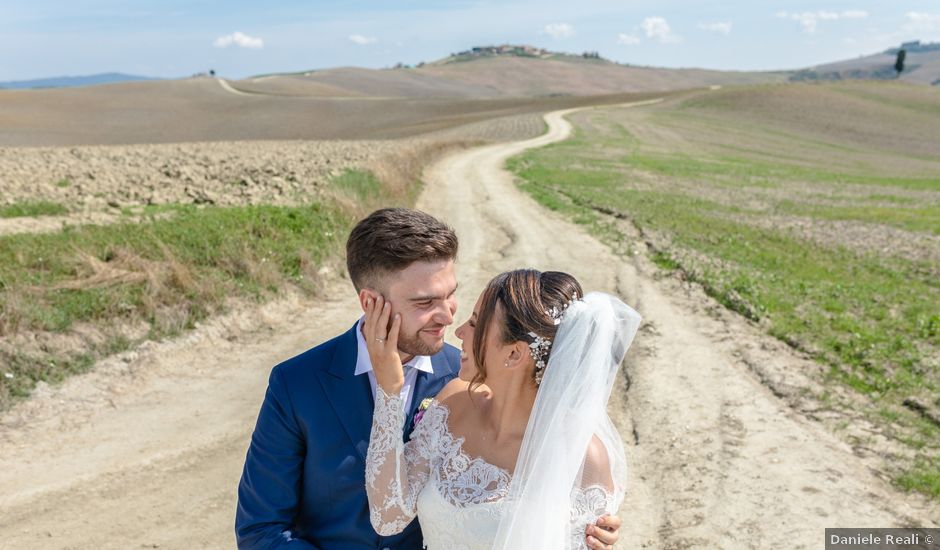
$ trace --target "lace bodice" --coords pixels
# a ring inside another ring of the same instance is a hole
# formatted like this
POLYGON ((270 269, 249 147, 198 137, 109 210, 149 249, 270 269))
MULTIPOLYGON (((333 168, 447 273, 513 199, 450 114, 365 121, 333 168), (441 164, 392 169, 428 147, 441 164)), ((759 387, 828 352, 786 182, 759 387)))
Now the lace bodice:
MULTIPOLYGON (((509 472, 478 457, 470 457, 463 450, 464 437, 454 437, 448 426, 449 408, 434 399, 414 430, 408 443, 401 442, 405 419, 399 396, 389 396, 378 387, 365 475, 372 524, 378 533, 386 536, 400 532, 418 515, 426 547, 432 550, 490 550, 495 538, 511 479, 509 472)), ((600 484, 575 489, 572 497, 570 550, 586 548, 584 528, 602 515, 615 512, 617 499, 600 484)))

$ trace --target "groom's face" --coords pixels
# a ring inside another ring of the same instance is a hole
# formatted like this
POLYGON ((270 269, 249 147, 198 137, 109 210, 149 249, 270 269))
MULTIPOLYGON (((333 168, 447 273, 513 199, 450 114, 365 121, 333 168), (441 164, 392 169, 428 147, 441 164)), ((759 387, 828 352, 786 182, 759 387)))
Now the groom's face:
POLYGON ((444 344, 445 328, 453 323, 456 310, 456 291, 457 285, 454 260, 441 260, 432 262, 416 261, 403 270, 388 277, 385 295, 392 305, 392 315, 399 312, 402 317, 398 347, 400 352, 405 356, 432 355, 440 351, 444 344))

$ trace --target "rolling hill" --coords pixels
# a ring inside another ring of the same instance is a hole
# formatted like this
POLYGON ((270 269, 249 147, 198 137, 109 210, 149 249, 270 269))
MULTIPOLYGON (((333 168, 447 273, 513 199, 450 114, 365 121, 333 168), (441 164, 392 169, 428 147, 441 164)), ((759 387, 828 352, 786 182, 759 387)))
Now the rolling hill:
POLYGON ((894 65, 899 48, 891 48, 876 54, 820 65, 795 72, 790 78, 791 81, 868 79, 891 80, 898 78, 903 81, 922 84, 940 85, 940 43, 931 43, 923 44, 918 41, 902 44, 906 52, 905 69, 898 77, 894 69, 894 65))
POLYGON ((28 80, 0 82, 0 88, 11 89, 59 88, 62 87, 74 87, 123 82, 150 80, 156 80, 154 78, 118 73, 103 73, 99 74, 86 76, 65 76, 28 80))
POLYGON ((455 56, 419 66, 382 69, 341 68, 286 75, 270 75, 234 82, 233 86, 247 92, 292 95, 336 95, 350 97, 407 97, 411 98, 460 97, 471 98, 585 96, 634 92, 673 90, 718 85, 754 84, 785 81, 790 72, 768 72, 722 71, 702 69, 673 69, 623 65, 603 59, 560 54, 537 56, 507 54, 471 57, 455 56))
MULTIPOLYGON (((593 104, 608 104, 637 99, 638 94, 664 93, 697 88, 783 83, 793 79, 826 80, 883 75, 895 56, 889 52, 797 72, 758 72, 640 67, 615 63, 593 54, 582 56, 508 46, 513 52, 492 54, 486 50, 505 47, 480 48, 416 66, 379 70, 349 67, 285 74, 272 74, 232 81, 201 76, 175 80, 151 80, 55 89, 0 90, 0 146, 44 146, 278 139, 381 139, 411 136, 492 118, 593 104)), ((940 47, 922 45, 909 48, 908 69, 900 80, 909 83, 930 83, 940 76, 940 47)))

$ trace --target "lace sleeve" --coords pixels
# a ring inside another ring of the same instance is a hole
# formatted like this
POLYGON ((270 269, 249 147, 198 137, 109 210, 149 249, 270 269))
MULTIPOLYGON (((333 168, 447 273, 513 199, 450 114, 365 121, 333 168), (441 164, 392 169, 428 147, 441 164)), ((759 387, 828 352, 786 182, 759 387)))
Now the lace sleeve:
POLYGON ((593 524, 603 515, 616 513, 615 495, 604 486, 599 484, 586 487, 576 487, 571 494, 572 503, 570 533, 571 539, 568 548, 574 550, 588 549, 585 529, 589 524, 593 524))
POLYGON ((585 530, 588 525, 593 524, 602 516, 608 514, 616 514, 624 495, 615 482, 606 448, 596 437, 589 447, 588 454, 584 463, 579 484, 573 488, 571 495, 570 538, 568 549, 588 549, 585 530))
POLYGON ((372 526, 381 536, 390 536, 401 532, 415 518, 417 496, 428 481, 434 445, 431 439, 433 432, 431 418, 424 418, 416 427, 408 443, 403 443, 402 438, 405 416, 400 395, 389 396, 378 385, 371 434, 367 455, 365 478, 372 526))

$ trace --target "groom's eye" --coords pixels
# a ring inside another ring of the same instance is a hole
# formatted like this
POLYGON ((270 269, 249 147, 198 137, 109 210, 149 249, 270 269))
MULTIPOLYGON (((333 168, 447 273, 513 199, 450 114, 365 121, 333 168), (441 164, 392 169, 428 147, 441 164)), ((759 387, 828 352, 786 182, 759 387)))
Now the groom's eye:
POLYGON ((424 308, 430 307, 433 303, 433 300, 428 300, 424 301, 418 302, 415 304, 419 307, 424 308))

